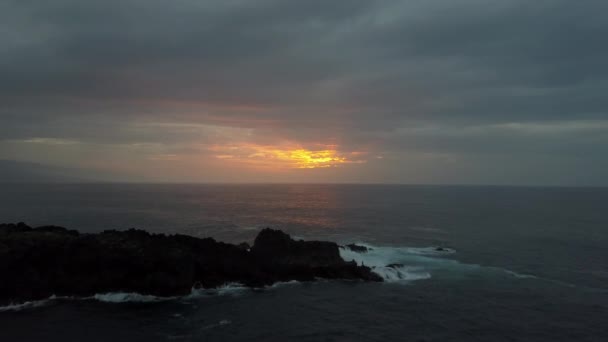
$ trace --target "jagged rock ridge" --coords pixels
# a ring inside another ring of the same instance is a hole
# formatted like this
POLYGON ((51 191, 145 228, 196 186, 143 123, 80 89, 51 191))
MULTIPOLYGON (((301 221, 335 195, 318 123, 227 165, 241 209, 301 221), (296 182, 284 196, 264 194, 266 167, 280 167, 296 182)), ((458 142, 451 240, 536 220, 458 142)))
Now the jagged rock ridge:
POLYGON ((211 238, 199 239, 191 236, 154 234, 134 229, 123 231, 110 230, 97 234, 81 234, 77 231, 55 226, 47 226, 35 228, 20 224, 0 224, 0 303, 4 303, 47 298, 52 295, 65 296, 90 296, 97 293, 116 292, 135 292, 160 296, 188 295, 194 285, 211 288, 234 282, 253 287, 260 287, 282 281, 311 281, 319 278, 376 281, 383 280, 367 267, 359 266, 354 262, 346 262, 340 257, 338 245, 332 242, 312 241, 296 241, 284 232, 267 228, 259 232, 251 249, 246 244, 234 245, 216 241, 211 238))

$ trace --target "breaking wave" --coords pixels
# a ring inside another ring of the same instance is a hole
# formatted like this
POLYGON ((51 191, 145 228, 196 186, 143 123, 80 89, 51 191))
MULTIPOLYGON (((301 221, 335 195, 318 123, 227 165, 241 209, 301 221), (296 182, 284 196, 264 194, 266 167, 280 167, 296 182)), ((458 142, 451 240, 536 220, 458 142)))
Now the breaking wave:
POLYGON ((183 297, 183 299, 192 299, 201 298, 218 295, 223 296, 227 295, 230 296, 234 296, 239 295, 246 291, 251 289, 239 283, 229 283, 224 285, 217 288, 200 288, 193 287, 191 293, 188 295, 183 297))
POLYGON ((128 293, 120 292, 97 294, 91 297, 81 298, 82 300, 91 299, 107 303, 150 303, 182 299, 186 300, 200 298, 215 296, 231 296, 238 295, 250 289, 239 283, 229 283, 216 288, 209 288, 193 287, 189 295, 181 296, 176 296, 166 297, 150 295, 146 295, 138 293, 128 293))
POLYGON ((111 293, 96 294, 92 297, 82 298, 83 299, 93 299, 101 302, 110 303, 122 303, 131 302, 146 303, 157 302, 175 299, 177 297, 162 297, 150 295, 145 295, 137 293, 132 293, 115 292, 111 293))
MULTIPOLYGON (((231 283, 217 288, 192 288, 191 293, 184 296, 178 296, 166 297, 142 294, 133 292, 117 292, 101 293, 86 297, 62 297, 54 295, 46 299, 26 302, 14 304, 14 303, 4 306, 0 306, 0 312, 18 311, 37 308, 45 306, 59 300, 72 301, 84 301, 91 300, 106 303, 111 303, 115 304, 122 303, 151 303, 175 300, 180 299, 192 299, 216 296, 237 295, 250 289, 238 283, 231 283)), ((274 288, 274 286, 270 286, 267 288, 274 288)))
MULTIPOLYGON (((429 279, 433 276, 449 277, 453 276, 459 277, 483 272, 510 277, 517 279, 543 279, 532 275, 519 273, 503 268, 462 263, 449 257, 457 252, 450 248, 427 247, 389 247, 375 246, 364 243, 357 243, 357 245, 366 247, 368 252, 357 252, 345 247, 340 247, 340 256, 347 261, 354 261, 358 264, 368 266, 387 283, 409 283, 415 281, 429 279)), ((88 297, 64 297, 52 296, 47 299, 0 306, 0 312, 27 310, 42 307, 59 300, 92 300, 107 303, 151 303, 175 300, 188 300, 216 296, 238 296, 252 289, 238 283, 229 283, 217 288, 202 288, 198 286, 193 287, 190 294, 183 296, 163 297, 130 292, 119 292, 101 293, 88 297)), ((297 280, 277 283, 263 288, 268 290, 275 289, 285 286, 300 284, 297 280)))
POLYGON ((382 277, 385 282, 407 282, 431 278, 430 270, 428 266, 429 262, 436 258, 456 253, 453 249, 430 247, 419 248, 409 247, 384 247, 374 246, 363 243, 357 243, 358 246, 362 246, 367 248, 367 252, 357 252, 350 249, 348 247, 340 248, 340 254, 343 259, 347 261, 355 261, 358 265, 362 265, 370 267, 372 271, 382 277))
POLYGON ((540 279, 533 275, 519 273, 503 268, 463 263, 448 257, 457 252, 451 248, 435 247, 389 247, 375 246, 364 243, 356 244, 367 248, 367 252, 358 252, 345 247, 340 249, 341 257, 347 261, 354 261, 359 265, 364 265, 370 267, 372 271, 382 277, 385 282, 398 282, 407 283, 412 281, 428 279, 435 275, 440 275, 444 277, 460 277, 475 274, 482 272, 489 275, 493 274, 511 277, 519 279, 540 279))
POLYGON ((16 304, 11 304, 4 306, 0 306, 0 312, 15 311, 19 311, 27 309, 31 309, 40 307, 44 306, 48 304, 53 300, 54 300, 54 296, 51 297, 47 299, 35 301, 30 301, 22 303, 16 304))

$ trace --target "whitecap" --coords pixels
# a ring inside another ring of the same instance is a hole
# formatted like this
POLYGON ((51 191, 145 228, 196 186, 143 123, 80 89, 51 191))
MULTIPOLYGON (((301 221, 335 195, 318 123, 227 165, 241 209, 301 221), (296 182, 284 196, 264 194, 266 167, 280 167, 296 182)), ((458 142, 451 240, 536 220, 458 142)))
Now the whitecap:
POLYGON ((387 267, 375 266, 371 268, 373 272, 379 275, 383 278, 385 282, 403 282, 419 280, 427 279, 431 278, 431 274, 423 269, 418 267, 401 266, 399 267, 395 266, 387 267))
POLYGON ((206 330, 215 328, 231 324, 232 323, 230 320, 224 319, 216 323, 208 325, 202 327, 201 330, 206 330))
POLYGON ((454 249, 443 247, 406 247, 402 249, 404 249, 407 253, 419 255, 438 256, 448 255, 457 253, 454 249))
POLYGON ((221 296, 225 295, 234 296, 242 294, 245 291, 251 289, 239 283, 233 282, 235 283, 228 283, 216 288, 211 288, 193 287, 190 294, 182 298, 185 299, 190 299, 206 297, 215 295, 219 295, 221 296))
POLYGON ((161 297, 150 295, 144 295, 139 293, 131 292, 130 293, 124 292, 113 292, 109 293, 105 293, 97 294, 91 297, 85 298, 83 299, 93 299, 101 302, 110 303, 124 303, 128 302, 145 303, 157 302, 175 299, 177 297, 161 297))
POLYGON ((389 247, 375 246, 363 243, 356 244, 368 248, 368 252, 356 252, 346 248, 340 248, 340 256, 347 261, 354 261, 359 265, 369 266, 373 272, 381 276, 385 282, 408 282, 418 280, 429 279, 434 274, 446 277, 459 277, 476 274, 482 272, 488 275, 504 275, 520 279, 542 279, 534 275, 516 272, 504 268, 465 263, 449 258, 449 256, 457 252, 451 248, 425 247, 389 247))
POLYGON ((29 301, 22 303, 16 303, 18 304, 12 303, 11 304, 4 306, 0 306, 0 312, 19 311, 25 310, 28 309, 36 308, 44 306, 50 303, 54 298, 55 297, 52 297, 47 299, 35 301, 29 301))
POLYGON ((538 277, 534 275, 520 273, 506 269, 502 269, 504 272, 516 278, 523 279, 538 279, 538 277))
POLYGON ((340 254, 343 259, 347 261, 355 261, 358 265, 362 265, 370 267, 372 271, 382 277, 385 282, 407 282, 432 278, 431 274, 425 265, 433 261, 433 257, 455 253, 453 249, 443 249, 439 250, 435 247, 416 248, 412 247, 386 247, 374 246, 363 243, 356 244, 368 248, 367 252, 356 252, 348 248, 340 248, 340 254))
POLYGON ((292 281, 278 282, 277 282, 271 285, 264 287, 268 289, 273 289, 286 286, 295 285, 301 284, 302 283, 296 280, 290 280, 292 281))

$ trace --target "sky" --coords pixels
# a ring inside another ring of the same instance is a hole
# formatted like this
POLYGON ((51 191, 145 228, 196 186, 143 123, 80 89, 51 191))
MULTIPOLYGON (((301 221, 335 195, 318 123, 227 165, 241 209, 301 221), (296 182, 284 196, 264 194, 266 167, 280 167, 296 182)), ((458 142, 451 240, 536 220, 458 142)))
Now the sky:
POLYGON ((608 2, 589 0, 381 0, 172 0, 56 0, 52 1, 2 0, 0 10, 0 159, 18 163, 77 169, 123 181, 162 182, 266 182, 559 185, 608 185, 608 2))

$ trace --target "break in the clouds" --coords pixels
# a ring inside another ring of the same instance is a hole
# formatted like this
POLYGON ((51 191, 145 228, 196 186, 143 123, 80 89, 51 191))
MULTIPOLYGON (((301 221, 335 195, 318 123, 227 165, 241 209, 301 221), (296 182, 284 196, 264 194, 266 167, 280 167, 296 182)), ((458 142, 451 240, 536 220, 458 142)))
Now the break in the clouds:
POLYGON ((8 0, 0 3, 0 159, 48 164, 124 175, 120 179, 170 181, 261 181, 537 184, 608 184, 608 44, 607 3, 602 1, 529 0, 291 1, 279 0, 163 1, 159 0, 53 1, 8 0))

